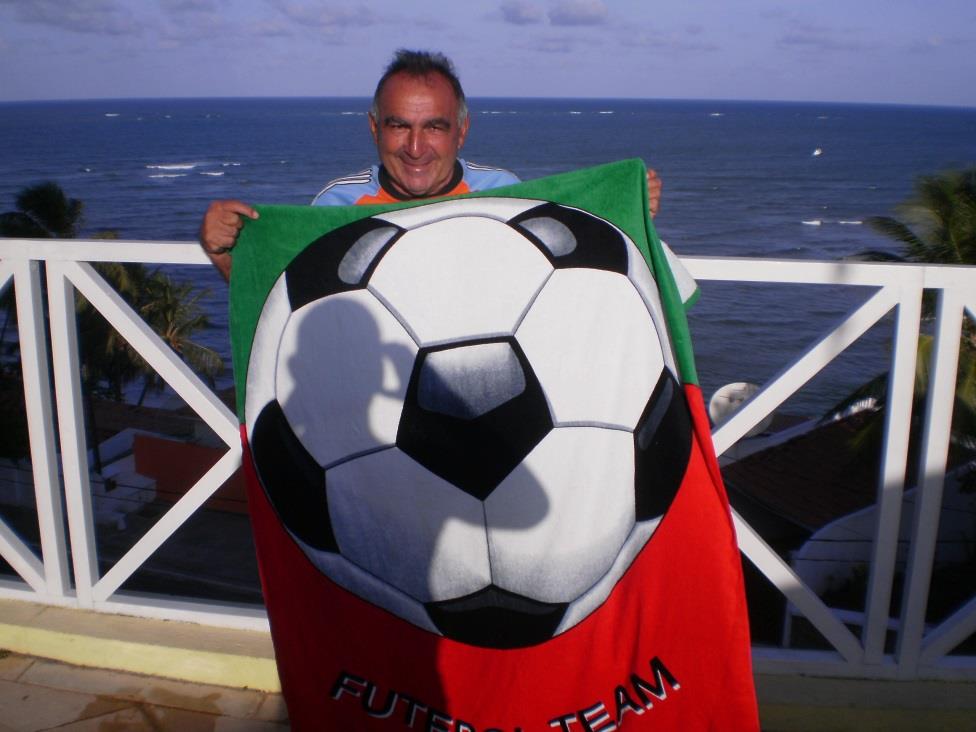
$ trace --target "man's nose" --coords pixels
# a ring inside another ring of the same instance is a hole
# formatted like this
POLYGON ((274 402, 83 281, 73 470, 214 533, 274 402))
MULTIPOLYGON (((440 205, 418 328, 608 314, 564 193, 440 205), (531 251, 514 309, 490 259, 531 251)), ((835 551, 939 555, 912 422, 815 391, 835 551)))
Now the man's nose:
POLYGON ((407 149, 409 154, 414 157, 418 157, 423 153, 424 147, 423 130, 419 129, 411 129, 407 141, 407 149))

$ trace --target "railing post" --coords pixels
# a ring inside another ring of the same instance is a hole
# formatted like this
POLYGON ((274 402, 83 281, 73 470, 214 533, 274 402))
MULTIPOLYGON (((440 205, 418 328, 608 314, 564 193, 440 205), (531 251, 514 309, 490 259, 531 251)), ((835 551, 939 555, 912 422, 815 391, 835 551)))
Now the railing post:
POLYGON ((898 675, 904 678, 912 678, 917 675, 939 525, 950 435, 964 302, 961 285, 946 287, 940 291, 937 308, 936 329, 932 351, 921 448, 921 458, 917 482, 919 489, 907 568, 897 655, 898 675))
POLYGON ((14 263, 15 290, 18 320, 18 333, 32 467, 46 589, 49 594, 58 597, 67 596, 70 587, 56 444, 54 431, 53 410, 49 369, 50 364, 44 318, 43 292, 40 277, 41 262, 24 260, 14 263))
POLYGON ((82 398, 81 372, 75 312, 74 288, 65 273, 66 263, 51 260, 47 265, 51 336, 66 505, 78 604, 84 607, 93 607, 92 587, 98 578, 98 565, 82 398))
POLYGON ((888 626, 892 588, 897 556, 902 503, 904 491, 921 313, 922 287, 920 277, 917 284, 905 286, 901 291, 897 314, 894 346, 888 380, 881 471, 878 493, 876 526, 865 611, 865 625, 862 638, 865 648, 865 663, 878 664, 882 662, 888 626))

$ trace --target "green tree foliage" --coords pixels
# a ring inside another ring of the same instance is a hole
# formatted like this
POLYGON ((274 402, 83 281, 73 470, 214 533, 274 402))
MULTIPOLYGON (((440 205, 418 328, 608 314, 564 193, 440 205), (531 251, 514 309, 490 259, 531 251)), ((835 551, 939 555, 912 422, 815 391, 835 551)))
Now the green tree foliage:
POLYGON ((876 217, 869 219, 869 224, 882 233, 900 243, 904 259, 915 262, 976 265, 976 168, 963 171, 953 171, 937 175, 920 177, 916 185, 915 194, 896 208, 900 218, 876 217))
MULTIPOLYGON (((199 303, 206 293, 188 284, 177 284, 161 270, 149 270, 140 263, 97 263, 95 268, 174 351, 199 373, 211 381, 224 367, 217 353, 194 340, 194 336, 209 327, 210 323, 199 303)), ((77 311, 83 382, 87 393, 121 400, 126 386, 141 379, 144 386, 142 393, 162 387, 158 375, 102 316, 83 297, 77 295, 77 311)), ((81 227, 83 206, 79 200, 67 197, 57 183, 47 182, 25 188, 16 196, 16 210, 0 214, 0 236, 23 238, 74 238, 81 227)), ((14 313, 12 293, 8 291, 1 302, 9 319, 14 313)), ((94 238, 116 239, 115 231, 97 233, 94 238)))
MULTIPOLYGON (((862 253, 861 259, 956 265, 976 265, 976 168, 919 177, 914 194, 895 209, 899 217, 873 217, 867 220, 871 226, 899 244, 899 252, 895 254, 874 251, 862 253)), ((976 451, 976 330, 971 320, 964 320, 954 400, 951 438, 955 449, 966 455, 976 451)), ((933 344, 932 336, 923 334, 919 339, 912 424, 916 427, 923 412, 929 378, 929 368, 933 344)), ((864 385, 831 410, 829 414, 834 414, 867 397, 884 404, 888 374, 881 374, 864 385)), ((882 417, 879 412, 855 439, 864 449, 880 446, 882 417)), ((925 313, 932 315, 932 303, 926 300, 925 313)))
POLYGON ((83 205, 79 200, 67 197, 61 188, 55 182, 45 182, 28 187, 20 191, 16 198, 16 211, 0 214, 0 236, 23 238, 70 238, 74 237, 81 222, 83 205))

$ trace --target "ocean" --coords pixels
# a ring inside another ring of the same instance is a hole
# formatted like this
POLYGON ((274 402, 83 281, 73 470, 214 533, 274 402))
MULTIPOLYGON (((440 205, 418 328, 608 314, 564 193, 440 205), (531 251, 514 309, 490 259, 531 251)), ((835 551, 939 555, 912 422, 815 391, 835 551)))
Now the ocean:
MULTIPOLYGON (((463 155, 472 161, 506 167, 525 180, 625 158, 642 157, 664 180, 662 211, 655 222, 662 236, 678 254, 834 260, 867 249, 897 249, 863 222, 868 216, 892 214, 920 175, 976 165, 976 109, 806 103, 635 100, 471 99, 472 126, 463 155)), ((330 179, 368 166, 375 158, 365 115, 370 100, 354 98, 198 99, 107 100, 0 104, 0 211, 13 210, 16 192, 27 185, 52 179, 85 204, 82 236, 113 229, 123 239, 194 240, 203 211, 211 199, 236 198, 263 204, 306 204, 330 179)), ((721 385, 735 381, 765 382, 868 293, 818 286, 758 286, 706 283, 690 318, 705 399, 721 385)), ((891 330, 883 323, 782 407, 795 414, 818 416, 859 384, 886 369, 891 330)), ((172 267, 172 275, 210 290, 206 303, 215 327, 201 338, 224 354, 229 367, 219 384, 231 383, 229 347, 226 329, 226 287, 211 270, 172 267)))

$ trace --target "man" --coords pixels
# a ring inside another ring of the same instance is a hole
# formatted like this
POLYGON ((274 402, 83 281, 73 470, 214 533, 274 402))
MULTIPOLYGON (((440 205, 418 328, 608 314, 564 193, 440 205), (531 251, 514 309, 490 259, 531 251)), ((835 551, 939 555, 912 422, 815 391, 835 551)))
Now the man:
MULTIPOLYGON (((351 205, 392 202, 436 197, 490 189, 520 182, 516 175, 504 170, 471 164, 458 158, 470 125, 465 95, 450 61, 443 54, 400 49, 378 83, 369 117, 370 130, 377 148, 379 164, 365 171, 332 181, 313 200, 312 205, 351 205)), ((200 233, 201 246, 224 278, 230 280, 231 254, 245 217, 255 219, 259 215, 252 207, 238 200, 221 200, 212 203, 205 214, 200 233)), ((648 172, 649 208, 652 216, 658 211, 661 188, 660 180, 652 169, 648 172)))

